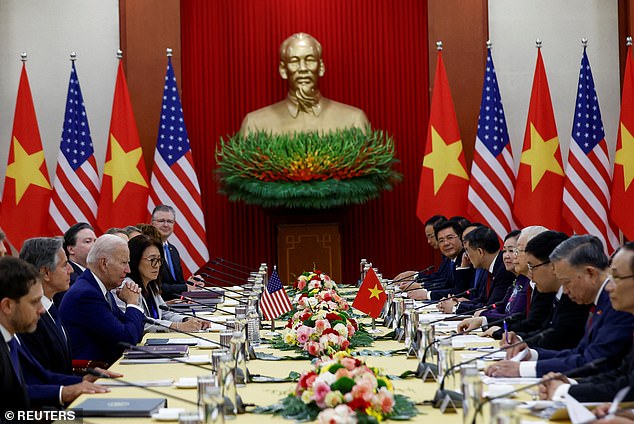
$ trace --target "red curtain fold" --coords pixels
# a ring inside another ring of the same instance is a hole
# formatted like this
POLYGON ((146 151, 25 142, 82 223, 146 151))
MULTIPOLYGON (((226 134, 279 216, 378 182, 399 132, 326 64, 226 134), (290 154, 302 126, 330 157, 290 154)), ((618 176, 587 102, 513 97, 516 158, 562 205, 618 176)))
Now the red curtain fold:
POLYGON ((322 94, 329 98, 359 107, 365 111, 373 127, 384 130, 393 137, 400 162, 397 167, 404 177, 394 190, 366 204, 340 210, 342 242, 343 282, 357 281, 359 259, 363 257, 374 263, 384 275, 390 276, 402 270, 421 268, 432 262, 432 253, 426 243, 423 226, 416 217, 416 196, 421 168, 428 117, 429 94, 428 90, 427 5, 426 0, 319 0, 233 0, 229 1, 181 0, 183 108, 202 191, 210 253, 210 257, 221 257, 252 266, 264 261, 274 265, 276 258, 275 213, 261 208, 230 202, 218 192, 214 153, 220 138, 237 132, 245 113, 284 99, 287 87, 278 74, 279 44, 294 32, 306 32, 316 37, 322 45, 326 72, 320 83, 322 94))

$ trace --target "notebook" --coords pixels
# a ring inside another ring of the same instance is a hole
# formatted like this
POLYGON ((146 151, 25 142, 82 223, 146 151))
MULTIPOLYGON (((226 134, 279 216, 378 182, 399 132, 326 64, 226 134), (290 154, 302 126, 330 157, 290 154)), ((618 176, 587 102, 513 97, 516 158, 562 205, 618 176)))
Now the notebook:
POLYGON ((150 417, 161 408, 166 406, 167 402, 165 398, 91 398, 84 401, 72 409, 76 412, 78 416, 87 417, 150 417))
POLYGON ((127 359, 140 359, 167 358, 183 357, 188 354, 188 350, 189 346, 185 344, 161 344, 159 345, 139 346, 135 346, 134 349, 126 349, 123 354, 123 357, 127 359))

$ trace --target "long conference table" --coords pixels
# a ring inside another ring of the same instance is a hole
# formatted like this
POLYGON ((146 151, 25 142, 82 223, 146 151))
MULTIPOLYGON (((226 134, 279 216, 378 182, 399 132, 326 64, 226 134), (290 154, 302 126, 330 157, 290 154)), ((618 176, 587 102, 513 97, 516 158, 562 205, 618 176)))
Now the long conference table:
MULTIPOLYGON (((419 378, 412 378, 393 380, 395 392, 407 396, 418 405, 419 415, 408 421, 414 423, 462 423, 462 412, 442 414, 439 409, 434 408, 428 403, 434 397, 438 384, 433 381, 424 382, 419 378)), ((187 412, 196 410, 197 394, 196 388, 180 388, 172 386, 150 387, 153 393, 138 387, 124 386, 110 386, 111 392, 97 395, 81 395, 69 408, 77 407, 83 401, 92 397, 127 398, 165 398, 169 408, 184 408, 187 412)), ((195 377, 207 374, 203 369, 191 365, 175 362, 156 364, 123 364, 120 360, 111 366, 110 370, 123 374, 122 379, 133 383, 168 379, 177 382, 182 378, 195 377)), ((360 348, 366 355, 362 356, 370 366, 381 368, 388 375, 399 375, 409 370, 416 370, 418 363, 417 358, 407 358, 404 353, 385 357, 384 352, 403 349, 403 342, 384 339, 375 341, 373 346, 360 348), (377 352, 377 356, 370 353, 377 352)), ((245 404, 254 404, 258 406, 270 405, 278 402, 295 388, 296 383, 292 382, 276 383, 249 383, 244 387, 239 387, 238 392, 245 404)), ((288 376, 290 371, 303 372, 311 369, 310 360, 268 360, 257 359, 246 362, 250 373, 269 377, 284 378, 288 376)), ((230 421, 240 424, 271 422, 292 422, 278 416, 248 413, 239 415, 230 421)), ((156 422, 151 418, 84 417, 83 423, 135 423, 156 422)), ((267 344, 263 344, 255 351, 280 357, 297 355, 292 351, 282 351, 272 348, 267 344)), ((145 344, 146 340, 152 338, 192 338, 188 336, 172 332, 173 333, 152 333, 146 334, 141 344, 145 344)), ((211 355, 211 350, 206 348, 190 347, 190 355, 211 355)), ((219 341, 219 331, 195 333, 209 340, 219 341)), ((488 409, 484 407, 484 415, 478 418, 477 423, 489 422, 488 409)), ((270 323, 264 321, 261 333, 265 338, 270 328, 270 323)), ((498 345, 490 339, 481 339, 484 341, 475 345, 498 345)), ((526 415, 522 415, 522 420, 539 420, 526 415)), ((223 310, 232 307, 231 301, 224 303, 223 310)), ((461 360, 460 351, 457 351, 456 363, 461 360)), ((391 330, 378 326, 384 334, 391 330)), ((281 328, 285 323, 278 321, 276 327, 281 328)), ((369 320, 364 319, 360 321, 369 324, 369 320)), ((216 321, 219 316, 212 316, 216 321)), ((211 368, 209 363, 204 366, 211 368)), ((524 393, 521 397, 528 398, 524 393)))

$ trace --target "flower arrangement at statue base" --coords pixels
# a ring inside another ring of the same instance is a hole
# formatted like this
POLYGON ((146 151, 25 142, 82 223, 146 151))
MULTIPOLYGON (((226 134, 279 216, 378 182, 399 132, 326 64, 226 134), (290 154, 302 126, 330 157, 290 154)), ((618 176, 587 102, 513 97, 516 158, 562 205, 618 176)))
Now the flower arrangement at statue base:
POLYGON ((243 201, 249 204, 269 207, 323 209, 364 203, 379 196, 383 190, 389 190, 403 177, 393 167, 396 162, 393 139, 380 130, 351 128, 328 132, 298 132, 290 134, 270 134, 263 132, 248 133, 245 137, 239 133, 226 140, 221 139, 215 155, 221 190, 232 201, 243 201))
POLYGON ((376 368, 367 366, 364 362, 341 351, 333 355, 332 359, 317 360, 313 370, 303 373, 300 378, 294 392, 277 404, 258 408, 253 412, 260 413, 270 413, 299 421, 313 420, 317 419, 320 423, 329 424, 360 423, 378 423, 386 419, 406 420, 414 417, 418 412, 414 404, 407 397, 395 394, 392 382, 376 368))
POLYGON ((320 271, 304 272, 299 276, 294 286, 296 292, 293 302, 296 309, 281 332, 281 336, 274 338, 272 342, 273 347, 283 350, 298 350, 311 356, 318 357, 325 355, 329 356, 340 351, 347 351, 352 348, 372 345, 374 339, 349 315, 350 307, 347 301, 336 292, 336 283, 326 274, 320 271))

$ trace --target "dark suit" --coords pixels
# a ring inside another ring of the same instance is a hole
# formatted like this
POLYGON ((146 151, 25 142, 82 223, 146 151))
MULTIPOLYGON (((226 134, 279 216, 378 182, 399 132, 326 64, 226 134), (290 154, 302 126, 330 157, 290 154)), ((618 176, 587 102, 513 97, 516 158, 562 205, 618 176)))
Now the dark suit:
MULTIPOLYGON (((576 347, 584 335, 590 305, 580 305, 572 301, 566 294, 562 294, 560 301, 553 299, 553 307, 549 318, 544 322, 544 326, 539 331, 551 328, 555 330, 537 339, 529 346, 555 350, 570 349, 576 347)), ((537 333, 533 332, 531 335, 537 333)))
POLYGON ((30 408, 30 403, 26 388, 20 381, 15 372, 11 360, 8 345, 0 335, 0 411, 2 414, 0 417, 0 422, 4 422, 4 412, 10 410, 14 411, 19 410, 26 410, 30 408))
MULTIPOLYGON (((69 260, 69 263, 74 271, 70 275, 70 287, 74 284, 76 280, 83 272, 79 265, 69 260)), ((66 291, 58 293, 54 295, 53 300, 54 304, 59 308, 61 304, 64 295, 65 295, 66 291)))
MULTIPOLYGON (((68 374, 72 374, 72 357, 70 351, 70 345, 64 334, 55 323, 48 311, 40 316, 35 332, 29 333, 24 333, 19 335, 20 340, 33 356, 42 366, 48 370, 59 373, 68 374)), ((51 308, 56 307, 52 304, 51 308)))
POLYGON ((462 258, 462 251, 454 261, 449 260, 449 266, 446 277, 441 283, 434 286, 426 283, 425 287, 430 287, 430 299, 436 301, 444 297, 461 293, 469 289, 469 283, 473 280, 474 268, 456 269, 460 264, 459 260, 462 258))
MULTIPOLYGON (((551 315, 555 293, 542 293, 533 288, 532 293, 530 310, 526 319, 508 321, 508 327, 509 331, 513 331, 524 338, 528 336, 531 333, 542 329, 545 323, 551 315)), ((500 340, 503 335, 503 330, 499 330, 493 334, 493 338, 500 340)))
MULTIPOLYGON (((33 406, 51 406, 60 407, 60 387, 81 383, 82 378, 77 376, 53 372, 44 368, 23 344, 21 344, 18 350, 20 362, 27 387, 28 395, 33 406)), ((21 340, 21 334, 17 337, 21 340)))
POLYGON ((535 349, 539 355, 536 368, 536 375, 539 377, 551 371, 564 373, 600 358, 606 358, 605 364, 597 371, 612 369, 618 364, 631 348, 632 342, 632 332, 634 328, 634 315, 626 312, 617 311, 613 309, 607 292, 602 289, 590 327, 585 333, 583 338, 575 348, 558 351, 539 348, 535 349))
POLYGON ((120 357, 124 349, 119 343, 124 342, 132 344, 137 344, 143 336, 144 321, 145 315, 139 310, 129 306, 124 313, 119 310, 113 300, 112 308, 108 303, 97 282, 90 270, 86 270, 77 280, 75 284, 69 289, 64 297, 60 310, 60 314, 70 340, 73 359, 104 361, 110 365, 120 357))
MULTIPOLYGON (((613 370, 580 380, 579 384, 571 385, 568 392, 572 396, 581 402, 605 402, 612 401, 617 392, 623 387, 630 386, 634 383, 634 349, 630 349, 630 351, 621 363, 619 367, 613 370)), ((634 401, 634 391, 630 390, 623 401, 634 401)))
MULTIPOLYGON (((463 302, 457 307, 457 312, 461 313, 502 301, 505 297, 507 291, 515 279, 515 275, 511 272, 506 270, 502 257, 503 253, 499 252, 494 260, 493 269, 491 277, 490 286, 487 287, 488 273, 480 273, 484 276, 476 283, 475 292, 472 296, 472 300, 463 302)), ((504 304, 499 307, 504 307, 504 304)))
POLYGON ((187 286, 184 277, 179 252, 172 244, 167 242, 172 262, 175 279, 172 275, 167 264, 167 259, 163 253, 164 262, 161 266, 159 275, 161 283, 162 296, 166 301, 180 297, 181 293, 187 291, 187 286))

